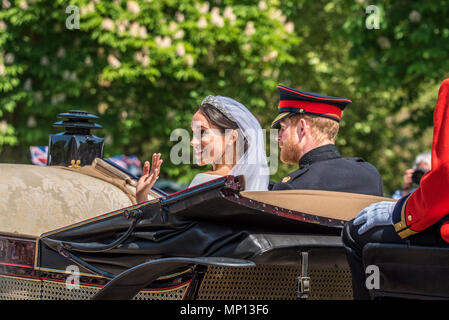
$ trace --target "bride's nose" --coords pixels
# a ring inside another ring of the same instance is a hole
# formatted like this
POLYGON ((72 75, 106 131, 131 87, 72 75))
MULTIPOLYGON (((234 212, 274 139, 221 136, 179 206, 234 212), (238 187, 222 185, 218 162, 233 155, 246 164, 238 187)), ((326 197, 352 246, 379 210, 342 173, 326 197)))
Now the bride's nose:
POLYGON ((198 140, 195 136, 194 134, 193 137, 190 142, 190 145, 193 147, 198 145, 198 140))

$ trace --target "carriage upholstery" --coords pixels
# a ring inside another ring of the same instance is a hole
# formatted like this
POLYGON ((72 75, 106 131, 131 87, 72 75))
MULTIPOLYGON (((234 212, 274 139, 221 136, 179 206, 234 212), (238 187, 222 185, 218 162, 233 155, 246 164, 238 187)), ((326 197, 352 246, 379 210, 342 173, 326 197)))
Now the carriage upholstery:
MULTIPOLYGON (((312 282, 311 299, 350 299, 352 295, 349 272, 339 234, 345 221, 355 216, 360 209, 370 203, 385 200, 384 198, 322 191, 277 191, 257 193, 243 193, 244 177, 223 177, 192 188, 136 205, 124 188, 132 189, 134 182, 113 174, 118 183, 97 177, 105 170, 94 170, 96 166, 75 168, 42 167, 18 165, 0 165, 1 191, 4 202, 1 213, 0 232, 34 236, 37 240, 33 266, 34 270, 42 273, 63 274, 69 265, 79 265, 81 277, 106 281, 142 263, 171 257, 183 259, 207 257, 242 259, 257 264, 252 267, 209 266, 206 271, 198 271, 203 277, 196 294, 196 299, 293 299, 297 297, 298 276, 303 275, 301 258, 303 253, 308 253, 309 274, 312 282), (25 199, 27 206, 22 205, 17 199, 25 199), (281 283, 289 289, 278 290, 281 283)), ((89 286, 86 299, 100 288, 89 286)), ((193 269, 187 264, 176 274, 193 269)), ((7 297, 11 290, 6 290, 7 297)))
MULTIPOLYGON (((255 195, 241 192, 241 185, 232 181, 237 177, 227 176, 159 199, 107 214, 96 218, 42 234, 39 240, 36 267, 43 269, 64 270, 67 265, 75 261, 83 265, 82 272, 87 274, 92 273, 112 278, 130 268, 150 260, 166 257, 190 258, 195 257, 221 257, 251 260, 259 265, 296 266, 300 264, 300 252, 307 251, 311 253, 311 266, 324 259, 323 265, 345 265, 345 260, 340 235, 344 221, 336 204, 340 200, 334 192, 317 191, 305 193, 313 198, 313 204, 307 203, 307 196, 299 192, 300 198, 308 213, 275 206, 276 202, 270 203, 270 197, 265 193, 265 203, 255 200, 255 195), (324 200, 328 206, 335 206, 336 210, 329 209, 326 217, 316 215, 325 211, 324 200)), ((378 197, 344 194, 340 194, 348 203, 345 210, 348 217, 356 214, 361 204, 379 201, 378 197)), ((275 199, 277 192, 271 192, 271 200, 275 199)), ((300 204, 296 204, 296 208, 300 211, 300 204)), ((293 196, 287 192, 286 197, 293 196)))
MULTIPOLYGON (((51 166, 45 167, 17 164, 0 164, 0 233, 27 235, 36 237, 45 232, 97 216, 109 212, 135 204, 135 181, 121 177, 108 168, 99 158, 93 165, 76 168, 57 167, 51 166)), ((153 194, 151 198, 155 198, 157 194, 153 194)))
POLYGON ((371 265, 378 266, 380 279, 378 288, 373 288, 370 292, 372 298, 385 298, 385 297, 421 299, 449 299, 449 277, 447 276, 449 272, 449 247, 431 247, 400 244, 393 244, 371 243, 365 246, 363 252, 364 267, 366 268, 371 265))
POLYGON ((383 201, 394 201, 393 199, 368 195, 329 191, 309 190, 281 190, 279 191, 249 192, 241 192, 242 196, 277 207, 285 208, 294 211, 319 216, 325 218, 337 219, 343 221, 348 221, 352 219, 364 208, 373 203, 383 201))

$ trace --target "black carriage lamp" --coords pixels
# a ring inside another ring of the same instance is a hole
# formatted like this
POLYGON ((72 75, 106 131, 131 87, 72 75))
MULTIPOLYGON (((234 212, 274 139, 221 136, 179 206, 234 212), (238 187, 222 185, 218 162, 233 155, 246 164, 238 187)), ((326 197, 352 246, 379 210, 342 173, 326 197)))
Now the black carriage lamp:
POLYGON ((90 131, 94 129, 101 129, 102 126, 88 121, 93 120, 98 120, 98 116, 90 114, 85 111, 71 110, 67 113, 61 113, 56 117, 66 119, 54 123, 53 127, 61 127, 65 128, 65 132, 58 133, 50 136, 47 160, 47 165, 77 166, 90 165, 94 159, 103 157, 104 143, 104 139, 91 134, 90 131))

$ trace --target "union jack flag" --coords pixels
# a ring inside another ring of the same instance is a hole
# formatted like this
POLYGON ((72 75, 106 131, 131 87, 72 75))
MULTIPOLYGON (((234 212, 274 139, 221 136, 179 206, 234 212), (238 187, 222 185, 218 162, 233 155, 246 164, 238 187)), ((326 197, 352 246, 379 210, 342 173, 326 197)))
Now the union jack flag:
MULTIPOLYGON (((134 175, 139 176, 142 174, 142 166, 140 160, 136 156, 132 155, 128 156, 122 155, 116 155, 107 159, 112 161, 116 164, 127 170, 134 175)), ((48 146, 30 146, 31 157, 31 161, 33 165, 47 166, 47 160, 48 146)))
POLYGON ((47 162, 47 158, 48 146, 30 146, 31 160, 32 164, 36 165, 45 166, 46 166, 47 162))
POLYGON ((128 156, 122 155, 118 155, 108 158, 108 160, 110 160, 116 164, 127 170, 131 173, 137 176, 141 175, 142 173, 141 163, 139 159, 136 156, 132 155, 128 156))

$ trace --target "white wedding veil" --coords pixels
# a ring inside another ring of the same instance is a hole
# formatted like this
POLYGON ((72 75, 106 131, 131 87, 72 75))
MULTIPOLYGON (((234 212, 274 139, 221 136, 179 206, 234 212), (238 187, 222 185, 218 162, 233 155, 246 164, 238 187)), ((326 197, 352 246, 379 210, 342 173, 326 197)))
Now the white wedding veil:
POLYGON ((244 105, 229 97, 217 96, 207 96, 202 103, 207 103, 215 107, 231 120, 237 123, 241 133, 247 142, 247 147, 246 151, 237 152, 237 155, 243 154, 231 170, 229 174, 234 176, 245 175, 245 191, 267 191, 269 182, 269 169, 267 164, 265 144, 265 137, 258 121, 254 116, 244 105))

